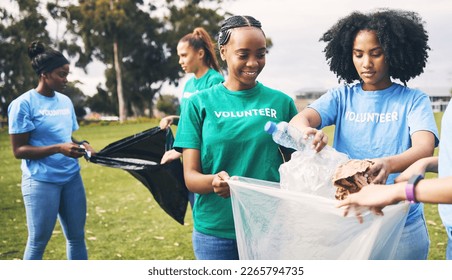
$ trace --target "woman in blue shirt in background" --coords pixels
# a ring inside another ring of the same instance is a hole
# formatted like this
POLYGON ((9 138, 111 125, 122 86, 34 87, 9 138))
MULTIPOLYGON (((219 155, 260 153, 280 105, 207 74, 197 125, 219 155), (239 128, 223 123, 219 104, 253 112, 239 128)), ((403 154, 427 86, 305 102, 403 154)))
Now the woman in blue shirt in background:
POLYGON ((14 156, 22 161, 22 191, 27 218, 28 238, 24 255, 24 259, 42 259, 47 244, 50 239, 58 217, 66 238, 68 259, 88 259, 84 231, 86 219, 86 199, 84 187, 80 174, 79 158, 85 155, 86 151, 94 152, 87 141, 78 142, 72 138, 72 132, 79 128, 71 99, 61 93, 66 86, 69 72, 69 62, 60 52, 50 49, 46 49, 42 43, 35 41, 29 47, 28 53, 34 70, 39 77, 39 83, 37 87, 26 92, 11 102, 8 109, 9 131, 14 156))

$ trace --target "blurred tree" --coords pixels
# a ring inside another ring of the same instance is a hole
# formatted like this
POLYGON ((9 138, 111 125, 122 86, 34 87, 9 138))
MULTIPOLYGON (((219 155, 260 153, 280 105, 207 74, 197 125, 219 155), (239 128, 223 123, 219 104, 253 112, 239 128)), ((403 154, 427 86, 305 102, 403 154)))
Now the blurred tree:
POLYGON ((157 1, 101 0, 80 0, 78 4, 69 6, 66 13, 68 28, 75 37, 70 41, 65 42, 65 47, 71 55, 78 55, 77 65, 85 69, 87 65, 95 59, 99 60, 107 66, 105 73, 107 92, 114 92, 117 97, 120 121, 124 121, 129 116, 140 116, 148 112, 152 113, 152 99, 160 90, 165 82, 176 85, 182 74, 178 61, 175 49, 178 39, 198 26, 203 26, 214 34, 218 28, 218 24, 223 18, 218 9, 202 8, 200 4, 204 2, 212 2, 220 4, 221 0, 198 1, 180 0, 161 2, 159 7, 157 1))
POLYGON ((8 10, 4 2, 0 8, 0 98, 4 98, 6 106, 15 98, 26 91, 35 87, 38 83, 38 75, 32 70, 30 59, 28 56, 28 45, 34 40, 39 40, 46 45, 51 45, 51 40, 46 29, 46 19, 37 12, 38 5, 38 1, 28 0, 20 0, 18 1, 8 1, 10 7, 8 10), (17 5, 17 11, 10 8, 17 5))
POLYGON ((85 68, 88 63, 94 58, 98 59, 103 62, 109 67, 113 64, 115 74, 114 85, 116 88, 120 121, 123 122, 127 116, 127 108, 124 97, 122 79, 123 64, 127 58, 127 54, 133 51, 136 38, 139 34, 134 29, 134 25, 149 24, 150 17, 137 8, 137 4, 142 4, 142 1, 97 0, 85 1, 80 0, 78 5, 71 5, 68 7, 67 20, 67 26, 70 31, 77 35, 68 47, 68 51, 76 53, 80 56, 76 65, 85 68), (80 37, 83 42, 82 46, 77 45, 80 37))
POLYGON ((156 107, 158 110, 166 114, 167 115, 175 115, 180 113, 179 111, 180 103, 179 105, 179 100, 176 96, 172 95, 160 95, 157 102, 156 107))
POLYGON ((106 115, 113 115, 117 114, 118 108, 117 109, 118 103, 116 99, 116 96, 106 91, 100 87, 98 87, 97 90, 98 93, 87 99, 86 104, 87 107, 96 112, 106 115))
MULTIPOLYGON (((128 116, 140 116, 148 112, 152 113, 153 100, 165 83, 177 85, 179 80, 184 74, 179 65, 175 49, 178 41, 182 36, 192 31, 196 26, 203 26, 214 39, 219 25, 227 13, 219 8, 224 0, 140 0, 136 1, 124 0, 56 0, 41 1, 28 0, 3 0, 0 6, 0 97, 7 105, 14 98, 37 84, 38 78, 31 68, 27 52, 28 44, 34 40, 39 40, 51 47, 65 52, 71 59, 76 61, 75 66, 86 70, 88 64, 95 59, 105 64, 106 89, 98 88, 99 99, 109 99, 104 104, 112 107, 102 110, 119 114, 123 120, 128 116), (53 40, 46 29, 48 19, 42 9, 44 5, 56 24, 56 30, 51 31, 56 34, 53 40), (17 12, 10 12, 12 6, 17 12), (66 28, 61 27, 66 23, 66 28)), ((96 98, 87 98, 86 102, 95 103, 96 98)), ((77 82, 71 86, 77 87, 77 82)))
POLYGON ((81 90, 76 86, 79 81, 73 81, 68 83, 66 89, 64 90, 64 94, 68 96, 71 100, 74 106, 75 112, 77 116, 78 119, 82 119, 86 114, 86 112, 85 108, 86 104, 87 96, 85 96, 81 90))
MULTIPOLYGON (((6 117, 7 111, 7 107, 12 100, 28 90, 37 86, 39 80, 37 75, 32 68, 30 59, 28 56, 28 47, 31 42, 35 40, 39 40, 47 46, 60 50, 57 44, 52 44, 53 41, 46 29, 47 25, 47 20, 42 14, 38 13, 40 1, 30 0, 11 1, 7 5, 4 1, 0 7, 0 52, 2 55, 0 57, 0 97, 2 107, 1 111, 2 117, 6 117)), ((84 106, 86 97, 76 86, 79 81, 69 83, 64 93, 70 97, 74 105, 78 118, 83 117, 85 113, 84 106)))

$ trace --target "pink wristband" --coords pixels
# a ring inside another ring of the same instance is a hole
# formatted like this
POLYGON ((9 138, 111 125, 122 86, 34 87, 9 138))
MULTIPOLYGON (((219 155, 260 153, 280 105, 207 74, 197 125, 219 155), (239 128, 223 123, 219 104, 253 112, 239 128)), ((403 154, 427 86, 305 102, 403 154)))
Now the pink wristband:
POLYGON ((407 183, 405 187, 406 197, 407 200, 411 203, 415 203, 414 189, 415 185, 408 183, 407 183))
POLYGON ((417 202, 415 198, 415 188, 419 181, 423 179, 424 177, 421 175, 413 175, 409 180, 405 186, 406 198, 410 203, 415 203, 417 202))

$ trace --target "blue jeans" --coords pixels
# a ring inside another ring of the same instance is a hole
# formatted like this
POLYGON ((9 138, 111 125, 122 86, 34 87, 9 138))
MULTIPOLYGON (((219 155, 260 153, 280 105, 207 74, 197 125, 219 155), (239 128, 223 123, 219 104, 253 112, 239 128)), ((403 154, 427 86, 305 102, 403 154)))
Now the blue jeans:
POLYGON ((195 198, 195 194, 192 192, 188 191, 188 198, 190 205, 191 209, 193 209, 194 205, 195 198))
POLYGON ((426 260, 428 257, 430 242, 427 227, 425 221, 424 213, 422 214, 412 223, 404 227, 396 252, 395 260, 426 260))
POLYGON ((22 191, 26 213, 28 232, 28 238, 26 248, 24 254, 24 260, 42 259, 46 247, 54 229, 58 217, 66 239, 67 258, 71 260, 74 259, 87 259, 87 251, 85 241, 84 229, 86 220, 86 199, 84 186, 79 173, 64 184, 57 184, 46 182, 37 181, 27 177, 22 177, 22 191))
POLYGON ((452 226, 445 226, 445 229, 448 237, 448 241, 446 251, 446 260, 452 260, 452 226))
POLYGON ((231 239, 221 238, 201 233, 193 229, 192 241, 193 243, 194 253, 197 260, 238 260, 239 258, 236 239, 231 239))

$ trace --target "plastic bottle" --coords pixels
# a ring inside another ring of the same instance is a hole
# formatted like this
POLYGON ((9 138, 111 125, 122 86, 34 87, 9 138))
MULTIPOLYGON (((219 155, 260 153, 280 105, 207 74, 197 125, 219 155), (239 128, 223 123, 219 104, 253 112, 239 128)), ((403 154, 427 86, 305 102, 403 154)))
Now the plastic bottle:
POLYGON ((271 134, 274 141, 278 144, 285 147, 294 149, 300 151, 305 150, 306 146, 309 146, 309 142, 312 141, 312 137, 307 139, 307 140, 303 138, 303 135, 301 131, 286 122, 280 122, 277 124, 269 120, 265 125, 264 129, 267 133, 271 134))

